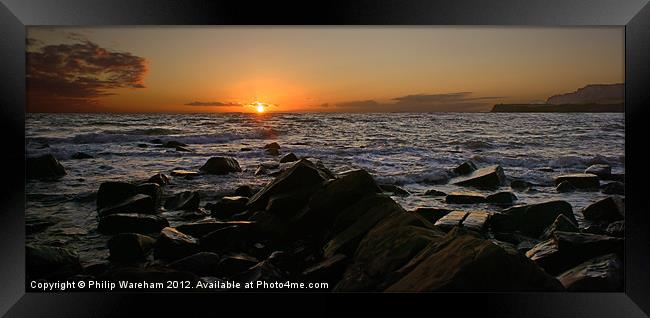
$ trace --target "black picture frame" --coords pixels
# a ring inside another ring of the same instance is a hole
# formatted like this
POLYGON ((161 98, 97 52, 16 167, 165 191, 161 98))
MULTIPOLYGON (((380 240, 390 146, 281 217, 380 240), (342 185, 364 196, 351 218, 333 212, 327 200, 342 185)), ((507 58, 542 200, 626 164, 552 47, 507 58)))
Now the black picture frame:
MULTIPOLYGON (((182 298, 174 293, 145 294, 133 293, 53 293, 49 294, 25 293, 25 232, 24 226, 25 192, 24 162, 25 102, 25 25, 79 26, 102 25, 272 25, 440 25, 625 26, 625 145, 627 178, 626 182, 625 293, 541 293, 373 294, 371 302, 374 309, 393 307, 391 300, 410 301, 409 310, 418 304, 426 311, 437 311, 436 306, 451 308, 456 312, 503 317, 646 317, 650 310, 650 214, 645 203, 650 177, 645 151, 650 102, 650 6, 647 1, 585 0, 512 0, 490 1, 470 0, 437 2, 423 1, 341 1, 292 3, 232 1, 115 0, 111 1, 87 0, 52 1, 38 0, 0 0, 0 107, 3 168, 0 197, 0 313, 12 317, 35 316, 101 316, 135 314, 128 305, 146 307, 150 310, 166 310, 161 304, 183 303, 179 307, 196 309, 227 306, 231 298, 245 295, 184 294, 182 298)), ((312 303, 325 311, 331 300, 358 300, 357 295, 294 294, 289 296, 276 294, 257 297, 284 308, 287 303, 312 303)), ((265 305, 247 310, 274 310, 273 304, 265 305)))

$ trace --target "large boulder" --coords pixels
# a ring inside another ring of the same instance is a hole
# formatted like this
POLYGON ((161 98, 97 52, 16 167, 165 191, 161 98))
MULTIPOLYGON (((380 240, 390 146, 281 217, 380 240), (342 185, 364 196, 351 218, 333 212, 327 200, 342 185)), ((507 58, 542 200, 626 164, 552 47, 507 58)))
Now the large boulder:
POLYGON ((518 231, 525 235, 533 237, 539 237, 547 227, 553 223, 558 215, 562 214, 568 218, 572 223, 577 224, 571 205, 567 202, 563 201, 550 201, 541 203, 516 206, 503 210, 502 213, 495 213, 492 217, 490 222, 492 229, 498 232, 503 232, 518 231))
POLYGON ((101 217, 113 214, 124 213, 132 213, 149 214, 153 214, 157 212, 157 208, 155 202, 153 198, 147 195, 143 194, 137 194, 133 196, 125 199, 119 203, 109 206, 103 208, 98 211, 98 215, 101 217))
POLYGON ((197 240, 190 236, 180 232, 174 228, 170 227, 164 227, 161 231, 154 248, 154 257, 166 260, 174 260, 189 256, 197 252, 199 246, 197 240))
POLYGON ((156 233, 169 225, 168 221, 164 218, 156 215, 132 214, 112 214, 99 218, 98 231, 105 234, 112 234, 132 232, 141 234, 156 233))
POLYGON ((591 204, 583 209, 582 213, 586 220, 605 222, 607 223, 624 219, 625 212, 624 211, 625 206, 623 200, 619 197, 611 196, 591 204))
POLYGON ((26 166, 26 175, 27 179, 52 180, 59 178, 67 174, 66 173, 65 169, 57 159, 51 154, 48 154, 37 157, 28 157, 25 162, 26 166))
POLYGON ((579 227, 563 214, 559 214, 556 218, 554 222, 548 227, 540 237, 540 239, 545 240, 551 238, 556 231, 571 232, 579 232, 579 227))
POLYGON ((221 258, 218 254, 210 252, 200 252, 171 262, 168 266, 173 269, 181 271, 186 271, 201 276, 210 276, 215 274, 216 270, 221 258))
POLYGON ((288 153, 281 158, 279 162, 282 163, 293 162, 299 160, 299 159, 296 155, 292 153, 288 153))
POLYGON ((111 181, 100 184, 97 194, 96 206, 98 211, 106 207, 116 205, 131 197, 135 196, 138 192, 136 186, 130 183, 124 182, 118 182, 111 181))
MULTIPOLYGON (((445 234, 434 229, 431 224, 417 215, 406 213, 392 215, 379 222, 376 226, 372 228, 359 244, 354 254, 352 264, 348 266, 340 280, 335 287, 334 291, 367 291, 380 290, 384 288, 383 284, 390 274, 404 265, 435 239, 440 238, 445 234)), ((333 254, 332 258, 337 256, 333 254)))
POLYGON ((209 207, 213 216, 220 219, 227 219, 238 213, 242 212, 246 210, 249 199, 248 197, 236 196, 225 196, 218 201, 214 204, 209 207))
POLYGON ((107 245, 109 249, 109 258, 111 261, 128 263, 131 262, 143 261, 148 253, 153 247, 156 240, 153 238, 148 236, 135 233, 121 233, 114 236, 108 241, 107 245))
POLYGON ((565 181, 567 182, 577 189, 598 189, 600 185, 599 179, 597 175, 584 173, 584 174, 577 173, 575 174, 571 174, 561 175, 555 178, 555 182, 556 186, 560 185, 561 183, 565 181))
POLYGON ((623 291, 623 265, 619 256, 612 253, 591 259, 563 273, 557 277, 558 279, 568 291, 605 292, 619 292, 623 291))
POLYGON ((473 204, 482 203, 486 202, 486 197, 479 193, 473 192, 452 192, 445 197, 445 202, 451 204, 473 204))
POLYGON ((393 274, 391 280, 393 281, 385 291, 392 292, 460 291, 549 291, 562 290, 562 285, 553 277, 547 274, 531 261, 514 251, 505 249, 495 244, 491 241, 482 239, 460 228, 455 228, 444 237, 434 241, 409 262, 393 274))
POLYGON ((320 185, 329 178, 328 174, 317 166, 312 162, 306 159, 301 159, 292 165, 292 166, 281 173, 272 181, 250 198, 248 204, 248 208, 252 210, 261 210, 265 208, 270 197, 277 194, 290 192, 297 189, 305 188, 309 188, 320 185))
POLYGON ((178 193, 171 197, 166 200, 164 205, 166 210, 182 210, 193 211, 198 209, 200 204, 200 197, 198 192, 188 191, 183 191, 185 192, 178 193))
POLYGON ((551 239, 538 244, 527 252, 526 256, 535 262, 547 272, 553 275, 557 275, 578 265, 583 262, 595 257, 611 253, 622 255, 623 249, 623 239, 601 235, 591 234, 555 231, 551 239))
POLYGON ((137 193, 142 194, 148 195, 153 201, 156 210, 161 204, 163 193, 162 187, 156 183, 143 183, 136 186, 137 193))
POLYGON ((583 172, 586 174, 593 174, 598 176, 602 178, 611 175, 611 168, 609 165, 605 164, 595 164, 590 166, 583 172))
POLYGON ((474 162, 470 161, 466 161, 461 164, 455 168, 453 170, 454 173, 458 175, 466 175, 471 173, 477 170, 478 169, 474 162))
POLYGON ((206 173, 211 174, 222 175, 227 174, 233 172, 241 172, 242 170, 238 162, 234 158, 228 157, 212 157, 199 169, 206 173))
POLYGON ((625 186, 622 182, 614 181, 604 185, 602 189, 602 193, 606 194, 615 195, 624 195, 625 193, 625 186))
POLYGON ((28 280, 43 279, 63 279, 82 272, 82 267, 77 254, 65 248, 41 245, 26 244, 26 275, 28 280))
POLYGON ((490 166, 476 170, 466 177, 462 177, 452 183, 456 185, 472 187, 486 189, 490 189, 497 188, 505 183, 506 179, 503 169, 498 165, 493 165, 495 166, 490 166))

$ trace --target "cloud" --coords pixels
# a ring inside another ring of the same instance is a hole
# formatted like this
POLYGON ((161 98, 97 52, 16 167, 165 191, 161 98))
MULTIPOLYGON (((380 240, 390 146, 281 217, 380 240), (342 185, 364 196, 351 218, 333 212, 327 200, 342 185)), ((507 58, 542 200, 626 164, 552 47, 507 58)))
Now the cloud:
POLYGON ((408 95, 394 98, 392 98, 400 103, 440 103, 461 102, 478 100, 499 99, 504 97, 469 97, 474 93, 470 92, 455 92, 457 93, 433 94, 424 94, 408 95))
MULTIPOLYGON (((65 105, 96 105, 100 97, 113 95, 112 90, 123 88, 131 88, 135 89, 144 88, 144 78, 147 71, 147 60, 130 53, 111 51, 89 41, 83 41, 78 43, 68 44, 47 45, 33 51, 27 51, 27 82, 28 110, 39 111, 54 111, 65 105)), ((28 43, 36 43, 36 40, 28 40, 28 43)), ((79 37, 76 33, 71 37, 79 37)))
POLYGON ((408 95, 391 98, 389 102, 379 102, 375 100, 364 100, 344 102, 336 104, 335 107, 341 108, 341 110, 351 111, 396 112, 455 112, 478 111, 488 111, 493 105, 489 100, 505 98, 496 96, 478 97, 474 97, 472 92, 453 92, 455 93, 433 94, 418 94, 408 95))
POLYGON ((234 102, 228 102, 210 101, 206 102, 194 101, 192 102, 187 103, 184 105, 191 106, 209 106, 218 107, 235 106, 239 106, 237 107, 244 106, 240 103, 234 102))

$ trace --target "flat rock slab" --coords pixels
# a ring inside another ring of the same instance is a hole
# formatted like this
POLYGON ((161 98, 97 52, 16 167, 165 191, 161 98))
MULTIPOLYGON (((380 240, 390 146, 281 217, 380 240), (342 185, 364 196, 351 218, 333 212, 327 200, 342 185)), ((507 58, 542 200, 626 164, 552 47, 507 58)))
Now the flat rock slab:
POLYGON ((575 174, 568 174, 559 176, 555 178, 555 182, 556 186, 560 185, 563 181, 567 181, 577 189, 598 189, 600 185, 599 178, 597 175, 593 174, 581 173, 575 174))
POLYGON ((466 186, 470 187, 492 189, 497 188, 505 183, 506 178, 503 170, 501 166, 497 165, 493 165, 476 170, 466 177, 460 178, 453 183, 453 184, 461 186, 466 186))
POLYGON ((486 229, 486 225, 488 221, 490 216, 490 212, 480 211, 473 211, 468 213, 468 214, 462 222, 462 227, 478 232, 482 232, 486 229))
POLYGON ((567 271, 557 277, 566 289, 570 291, 609 292, 619 292, 623 291, 623 265, 619 257, 615 254, 608 254, 590 260, 583 263, 570 270, 567 271))
POLYGON ((468 214, 468 212, 464 211, 452 211, 438 220, 434 225, 446 231, 456 226, 460 225, 468 214))

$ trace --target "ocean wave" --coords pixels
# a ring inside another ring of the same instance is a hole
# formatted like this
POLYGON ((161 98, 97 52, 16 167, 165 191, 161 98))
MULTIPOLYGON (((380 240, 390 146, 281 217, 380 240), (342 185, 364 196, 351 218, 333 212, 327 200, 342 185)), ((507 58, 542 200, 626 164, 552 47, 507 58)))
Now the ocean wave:
POLYGON ((467 149, 487 149, 492 148, 495 146, 491 143, 486 141, 478 140, 464 140, 460 141, 458 140, 454 140, 447 143, 450 145, 458 145, 463 147, 467 149))

